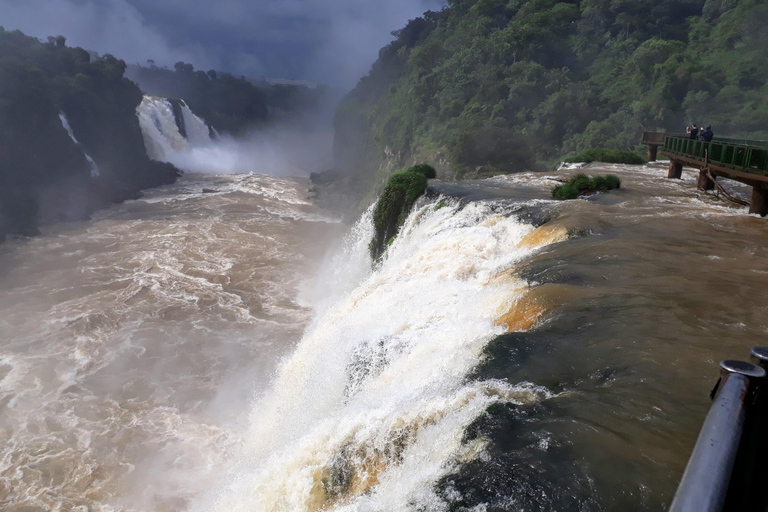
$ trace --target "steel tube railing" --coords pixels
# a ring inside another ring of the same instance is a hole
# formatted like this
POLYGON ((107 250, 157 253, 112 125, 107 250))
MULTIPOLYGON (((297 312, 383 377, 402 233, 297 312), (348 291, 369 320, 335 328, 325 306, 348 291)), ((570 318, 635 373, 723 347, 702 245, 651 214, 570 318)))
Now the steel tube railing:
POLYGON ((703 425, 696 444, 670 508, 670 512, 721 512, 725 503, 733 471, 743 434, 749 399, 752 391, 760 380, 765 378, 766 372, 763 368, 742 361, 722 361, 721 365, 721 379, 717 388, 714 401, 703 425))

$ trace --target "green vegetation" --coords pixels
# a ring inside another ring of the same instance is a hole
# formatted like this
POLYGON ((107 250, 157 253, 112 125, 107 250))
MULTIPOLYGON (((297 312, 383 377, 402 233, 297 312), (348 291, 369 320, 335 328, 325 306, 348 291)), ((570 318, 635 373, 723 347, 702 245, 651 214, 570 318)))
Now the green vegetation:
POLYGON ((606 192, 611 190, 620 188, 620 179, 614 175, 597 176, 592 178, 580 173, 572 176, 567 183, 554 187, 552 191, 552 196, 554 199, 561 200, 575 199, 582 195, 597 192, 606 192))
POLYGON ((637 165, 646 163, 644 159, 636 153, 625 151, 612 150, 600 148, 596 148, 585 151, 575 156, 566 158, 562 162, 569 163, 589 163, 594 161, 599 162, 612 163, 635 164, 637 165))
POLYGON ((171 165, 149 161, 135 111, 143 96, 139 88, 123 76, 127 64, 108 54, 94 61, 86 50, 79 48, 68 48, 64 36, 52 37, 45 43, 16 31, 11 32, 0 29, 0 167, 0 231, 28 235, 35 234, 40 224, 85 218, 97 208, 135 196, 141 189, 174 182, 177 171, 171 165), (60 112, 65 113, 82 148, 71 140, 58 117, 60 112), (93 178, 84 151, 94 158, 102 172, 98 178, 93 178))
POLYGON ((434 165, 442 177, 453 179, 548 168, 563 156, 597 147, 637 153, 642 130, 682 132, 688 124, 712 125, 717 135, 768 139, 768 65, 768 36, 763 22, 768 16, 768 3, 754 0, 450 0, 445 10, 426 13, 395 33, 396 40, 381 50, 378 61, 337 109, 335 147, 339 169, 355 174, 355 186, 369 190, 393 170, 421 160, 434 165))
POLYGON ((369 245, 370 254, 374 260, 378 259, 392 242, 398 231, 404 222, 417 199, 424 193, 427 187, 427 180, 436 176, 436 170, 427 164, 417 164, 391 176, 379 200, 373 216, 374 228, 374 236, 369 245))

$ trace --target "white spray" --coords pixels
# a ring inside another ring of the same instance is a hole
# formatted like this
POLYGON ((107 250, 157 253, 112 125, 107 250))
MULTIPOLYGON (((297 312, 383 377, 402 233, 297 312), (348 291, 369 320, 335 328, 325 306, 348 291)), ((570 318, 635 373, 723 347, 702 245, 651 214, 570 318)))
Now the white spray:
POLYGON ((144 139, 147 155, 154 160, 170 163, 187 172, 221 174, 243 174, 252 173, 287 176, 306 175, 308 170, 323 168, 327 163, 321 156, 331 144, 329 134, 323 133, 306 134, 302 135, 274 128, 268 133, 255 132, 237 139, 227 135, 220 135, 214 128, 209 126, 182 101, 179 108, 187 137, 181 134, 172 105, 167 99, 149 96, 145 96, 136 111, 144 139))
MULTIPOLYGON (((63 126, 71 139, 77 146, 82 148, 82 146, 79 142, 75 136, 67 117, 63 111, 59 111, 59 117, 63 126)), ((99 169, 96 163, 93 159, 88 153, 83 150, 83 153, 90 166, 91 173, 91 177, 99 177, 100 173, 99 169)))
POLYGON ((502 381, 467 381, 468 374, 477 366, 487 343, 503 331, 494 321, 526 290, 523 282, 497 282, 493 277, 531 252, 516 245, 532 228, 507 215, 497 214, 498 206, 487 202, 436 209, 434 204, 424 204, 413 212, 379 268, 372 272, 355 267, 362 263, 369 269, 371 263, 356 252, 367 251, 367 239, 347 244, 345 257, 333 261, 357 281, 357 286, 326 308, 307 330, 295 352, 283 362, 270 390, 253 407, 250 429, 239 450, 242 456, 216 489, 193 507, 193 511, 386 511, 446 508, 433 489, 435 482, 483 451, 484 441, 463 442, 464 430, 494 402, 525 403, 549 397, 547 390, 528 383, 512 384, 502 381))

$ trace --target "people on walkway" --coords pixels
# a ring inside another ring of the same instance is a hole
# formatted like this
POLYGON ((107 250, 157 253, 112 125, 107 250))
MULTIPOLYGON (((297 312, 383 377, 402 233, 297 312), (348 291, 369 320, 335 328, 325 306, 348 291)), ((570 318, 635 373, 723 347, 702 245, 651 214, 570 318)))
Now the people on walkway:
POLYGON ((701 131, 700 136, 701 140, 705 141, 706 142, 710 142, 713 138, 714 134, 711 128, 711 126, 707 126, 704 130, 701 131))
POLYGON ((691 126, 687 127, 686 132, 689 136, 689 138, 694 140, 698 139, 699 129, 695 123, 691 126))

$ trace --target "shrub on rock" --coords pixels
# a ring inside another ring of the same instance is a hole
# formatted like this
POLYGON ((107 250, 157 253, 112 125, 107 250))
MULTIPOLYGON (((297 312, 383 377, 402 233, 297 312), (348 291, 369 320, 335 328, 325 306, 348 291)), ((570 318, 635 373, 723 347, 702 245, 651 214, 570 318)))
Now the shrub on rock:
POLYGON ((580 173, 571 177, 567 183, 554 187, 552 191, 552 196, 554 199, 561 200, 575 199, 582 195, 591 193, 604 192, 620 188, 621 180, 614 175, 597 176, 592 178, 580 173))
POLYGON ((374 235, 369 245, 371 256, 375 260, 381 256, 404 222, 417 199, 426 191, 428 179, 436 177, 436 172, 434 168, 426 164, 417 164, 391 176, 379 200, 373 216, 374 228, 374 235))

